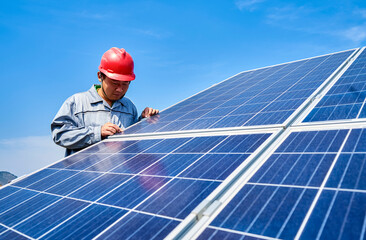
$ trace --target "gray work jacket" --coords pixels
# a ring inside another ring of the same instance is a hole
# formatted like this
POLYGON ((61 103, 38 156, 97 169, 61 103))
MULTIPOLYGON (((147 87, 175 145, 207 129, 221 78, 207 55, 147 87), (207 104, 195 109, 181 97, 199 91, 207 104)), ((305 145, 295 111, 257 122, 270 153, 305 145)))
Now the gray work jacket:
POLYGON ((68 98, 64 103, 56 115, 51 124, 52 137, 55 143, 66 148, 66 152, 65 157, 79 150, 95 143, 101 141, 101 126, 109 122, 117 125, 121 128, 124 129, 140 120, 135 106, 130 99, 126 97, 114 102, 112 107, 100 97, 96 90, 96 85, 94 85, 86 92, 78 93, 68 98))

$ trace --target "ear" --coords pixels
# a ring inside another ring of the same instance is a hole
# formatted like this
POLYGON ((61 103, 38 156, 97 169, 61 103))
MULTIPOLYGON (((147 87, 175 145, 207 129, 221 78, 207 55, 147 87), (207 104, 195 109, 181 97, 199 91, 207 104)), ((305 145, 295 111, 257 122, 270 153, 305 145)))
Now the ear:
POLYGON ((101 74, 98 70, 97 75, 99 82, 102 82, 101 75, 101 74))

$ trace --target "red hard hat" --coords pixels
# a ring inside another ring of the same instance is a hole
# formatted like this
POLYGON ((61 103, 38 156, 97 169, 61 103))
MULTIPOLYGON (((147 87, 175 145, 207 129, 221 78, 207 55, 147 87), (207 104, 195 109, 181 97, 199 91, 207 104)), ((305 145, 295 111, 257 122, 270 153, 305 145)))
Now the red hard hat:
POLYGON ((135 79, 135 75, 133 71, 134 67, 134 63, 132 57, 123 48, 121 49, 114 47, 104 53, 102 57, 100 67, 99 65, 99 70, 103 73, 108 77, 115 80, 126 81, 131 81, 135 79))

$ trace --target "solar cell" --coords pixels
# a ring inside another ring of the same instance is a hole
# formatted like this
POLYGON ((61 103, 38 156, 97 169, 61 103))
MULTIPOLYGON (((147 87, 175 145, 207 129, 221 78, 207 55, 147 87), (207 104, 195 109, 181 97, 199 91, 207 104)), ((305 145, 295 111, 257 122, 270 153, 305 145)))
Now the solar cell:
POLYGON ((226 231, 218 228, 209 227, 204 230, 204 232, 196 239, 201 240, 213 239, 232 240, 260 240, 269 239, 267 238, 263 238, 260 236, 252 234, 246 234, 231 232, 226 231))
POLYGON ((321 194, 318 202, 314 210, 316 214, 312 214, 307 224, 301 237, 303 239, 320 239, 324 238, 335 239, 365 239, 365 216, 366 196, 366 192, 337 191, 331 190, 324 190, 321 194))
POLYGON ((131 213, 124 218, 115 225, 109 229, 103 234, 101 236, 102 239, 139 239, 162 239, 171 231, 177 226, 179 222, 175 220, 166 218, 162 218, 157 216, 153 216, 139 213, 131 213))
POLYGON ((23 236, 20 234, 16 232, 9 230, 5 232, 1 235, 4 239, 12 239, 21 240, 25 239, 24 240, 28 239, 27 237, 23 236))
POLYGON ((325 121, 330 120, 357 119, 366 117, 366 108, 365 104, 366 94, 366 53, 364 50, 342 76, 326 94, 308 115, 303 122, 325 121))
POLYGON ((0 225, 0 234, 6 231, 7 229, 4 227, 0 225))

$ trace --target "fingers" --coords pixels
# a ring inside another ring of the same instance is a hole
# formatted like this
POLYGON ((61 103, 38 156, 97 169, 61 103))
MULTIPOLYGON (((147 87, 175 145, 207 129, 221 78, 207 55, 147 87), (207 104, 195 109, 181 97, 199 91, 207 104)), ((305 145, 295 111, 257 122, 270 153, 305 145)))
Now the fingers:
POLYGON ((141 115, 144 119, 145 118, 155 115, 159 113, 159 110, 148 107, 146 107, 142 113, 141 115))
POLYGON ((111 123, 108 123, 104 124, 101 128, 101 136, 104 137, 108 136, 113 135, 116 133, 123 132, 123 130, 116 125, 111 123))

